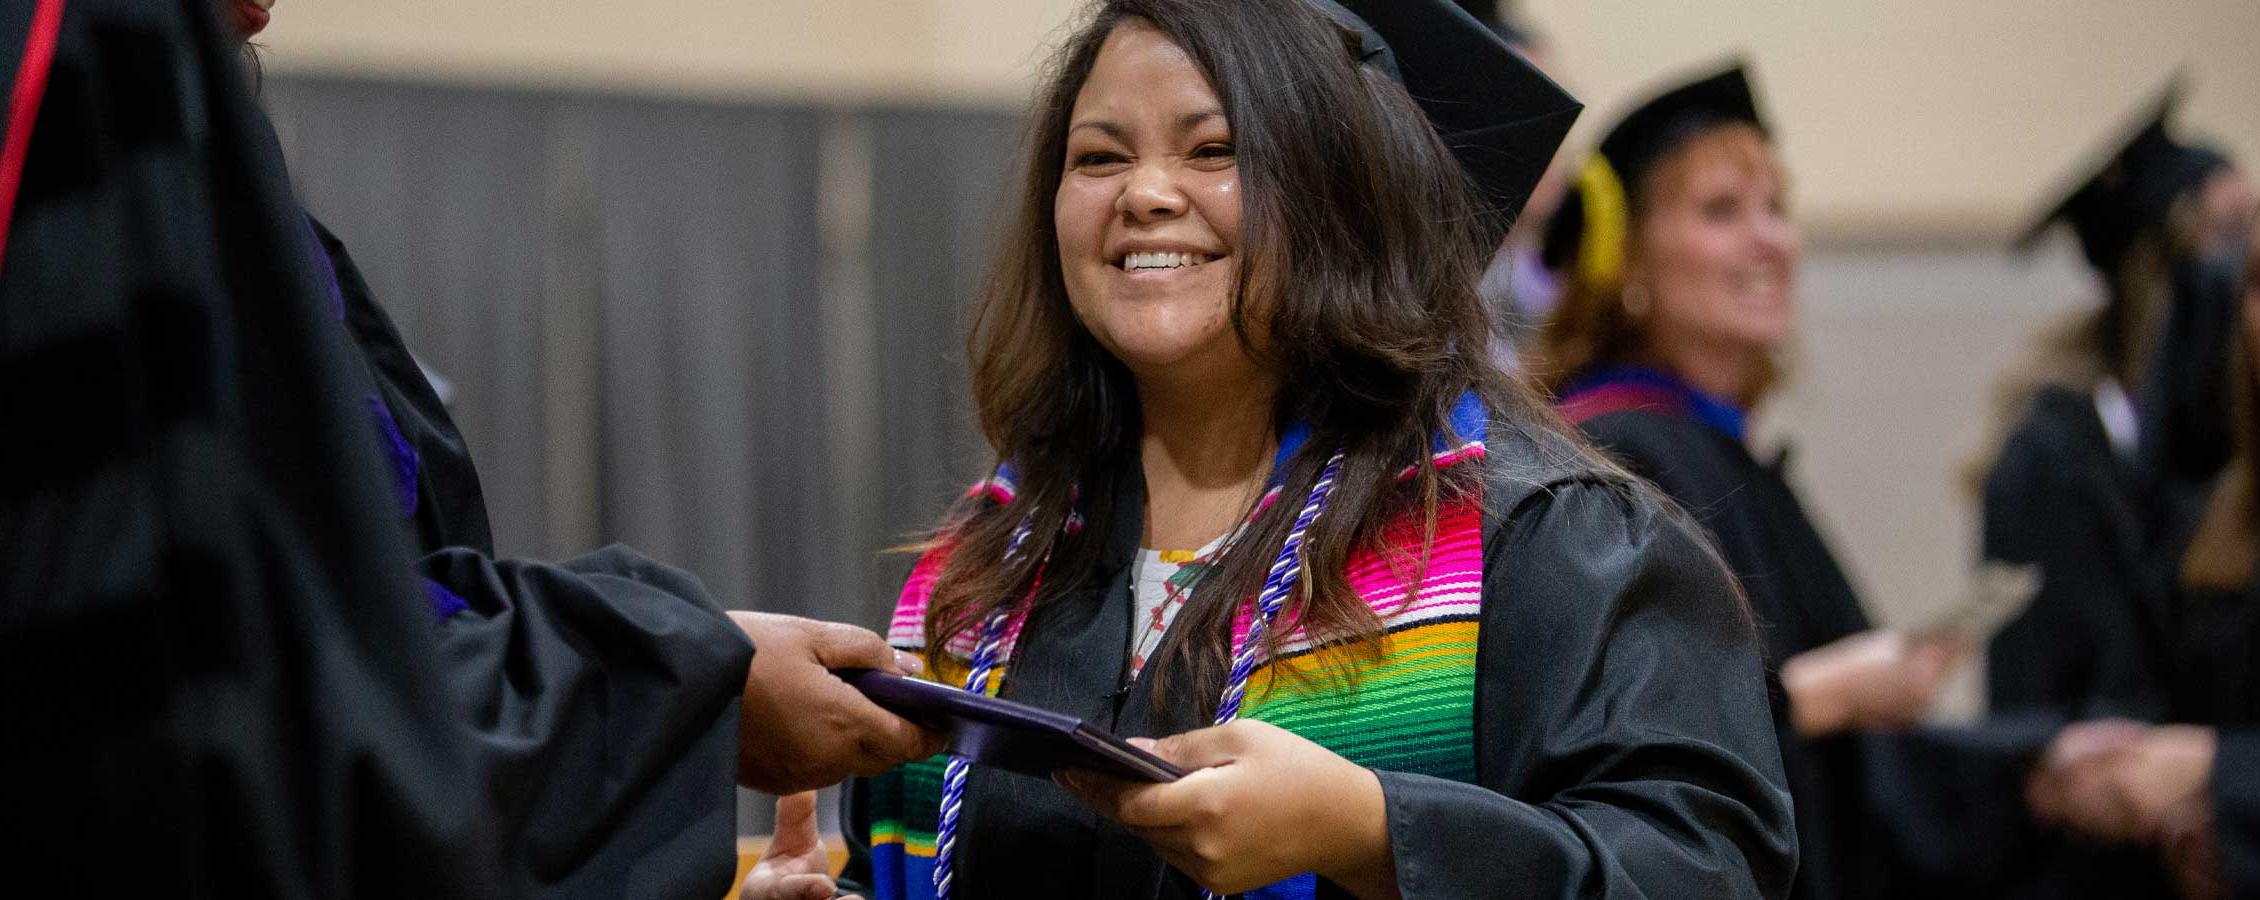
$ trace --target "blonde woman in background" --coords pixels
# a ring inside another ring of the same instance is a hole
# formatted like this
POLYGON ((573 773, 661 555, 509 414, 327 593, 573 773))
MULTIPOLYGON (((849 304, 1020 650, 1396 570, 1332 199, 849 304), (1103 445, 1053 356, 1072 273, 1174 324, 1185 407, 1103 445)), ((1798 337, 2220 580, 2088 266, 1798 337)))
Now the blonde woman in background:
MULTIPOLYGON (((1857 595, 1783 474, 1784 458, 1760 460, 1748 444, 1747 418, 1779 382, 1778 357, 1791 336, 1801 237, 1787 209, 1787 178, 1743 66, 1736 65, 1678 83, 1634 109, 1607 133, 1549 228, 1547 258, 1562 275, 1564 295, 1539 340, 1533 371, 1557 396, 1560 410, 1604 450, 1663 488, 1705 524, 1751 600, 1777 671, 1776 728, 1798 811, 1802 862, 1793 896, 1807 898, 1885 897, 1912 889, 1912 867, 1889 863, 1884 841, 1931 841, 1948 823, 1907 810, 1895 794, 1937 798, 1960 791, 1926 785, 1912 753, 1879 748, 1871 733, 1908 730, 1923 716, 1964 650, 1955 639, 1872 627, 1857 595), (1877 766, 1905 768, 1908 779, 1873 777, 1877 766)), ((2016 812, 2019 762, 2012 754, 1963 754, 1937 733, 1922 735, 1923 753, 1951 753, 1979 788, 1971 797, 1977 819, 2016 812)), ((1940 864, 1931 873, 1961 885, 1975 881, 1957 864, 1940 864)))

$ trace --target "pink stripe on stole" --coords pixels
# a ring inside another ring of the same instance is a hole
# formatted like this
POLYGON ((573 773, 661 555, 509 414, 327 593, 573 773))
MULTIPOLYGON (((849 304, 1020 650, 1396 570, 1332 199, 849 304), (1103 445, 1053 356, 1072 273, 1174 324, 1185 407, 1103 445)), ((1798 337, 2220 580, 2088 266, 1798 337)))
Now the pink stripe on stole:
POLYGON ((1594 418, 1611 413, 1635 410, 1675 410, 1682 407, 1684 400, 1670 391, 1655 385, 1631 383, 1615 383, 1586 389, 1563 398, 1557 404, 1558 411, 1573 425, 1580 425, 1594 418))
MULTIPOLYGON (((1412 586, 1410 601, 1400 575, 1386 556, 1359 550, 1345 566, 1350 587, 1388 620, 1456 606, 1479 607, 1483 564, 1480 503, 1463 499, 1442 509, 1419 585, 1412 586), (1446 597, 1471 593, 1478 595, 1476 600, 1446 597)), ((930 594, 946 560, 947 546, 923 555, 904 584, 890 622, 889 640, 898 644, 922 644, 922 632, 930 594)), ((1435 454, 1435 463, 1441 467, 1483 460, 1487 450, 1481 442, 1471 442, 1435 454)), ((1399 523, 1389 535, 1409 551, 1419 548, 1420 534, 1417 524, 1399 523)), ((989 493, 992 499, 1009 503, 1012 487, 995 478, 975 486, 969 493, 989 493)), ((1253 610, 1244 604, 1235 616, 1233 631, 1235 644, 1246 636, 1253 610)), ((973 645, 972 635, 956 635, 948 647, 954 655, 969 655, 973 645)), ((1015 645, 1027 618, 1023 612, 1008 625, 1007 647, 1015 645)), ((1273 487, 1257 504, 1251 519, 1277 501, 1281 491, 1273 487)), ((1287 644, 1308 639, 1299 624, 1281 636, 1287 644)), ((1408 467, 1399 477, 1410 477, 1415 467, 1408 467)))
MULTIPOLYGON (((1435 541, 1431 546, 1419 585, 1412 586, 1410 599, 1401 575, 1384 556, 1363 550, 1354 553, 1346 569, 1350 585, 1387 623, 1401 620, 1406 616, 1430 610, 1458 606, 1479 607, 1482 571, 1480 505, 1462 500, 1440 510, 1435 541), (1478 596, 1476 600, 1446 599, 1444 595, 1468 593, 1471 588, 1478 596)), ((1407 550, 1418 550, 1419 527, 1405 522, 1391 529, 1407 550)), ((1234 618, 1234 643, 1245 639, 1252 620, 1253 606, 1243 605, 1234 618)), ((1281 635, 1283 645, 1309 640, 1298 624, 1281 635)))
POLYGON ((928 551, 919 558, 898 596, 898 601, 890 621, 888 637, 891 643, 920 645, 924 643, 922 633, 929 597, 947 558, 949 547, 945 545, 928 551))

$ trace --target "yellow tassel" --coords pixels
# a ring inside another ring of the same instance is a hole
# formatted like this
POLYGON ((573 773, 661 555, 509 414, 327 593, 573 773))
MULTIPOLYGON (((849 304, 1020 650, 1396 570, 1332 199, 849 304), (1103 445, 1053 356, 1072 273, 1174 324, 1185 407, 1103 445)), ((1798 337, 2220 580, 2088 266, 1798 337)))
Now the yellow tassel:
POLYGON ((1589 288, 1606 291, 1621 276, 1626 253, 1628 209, 1623 185, 1614 169, 1604 157, 1595 152, 1582 168, 1577 182, 1582 202, 1583 224, 1578 257, 1578 275, 1589 288))

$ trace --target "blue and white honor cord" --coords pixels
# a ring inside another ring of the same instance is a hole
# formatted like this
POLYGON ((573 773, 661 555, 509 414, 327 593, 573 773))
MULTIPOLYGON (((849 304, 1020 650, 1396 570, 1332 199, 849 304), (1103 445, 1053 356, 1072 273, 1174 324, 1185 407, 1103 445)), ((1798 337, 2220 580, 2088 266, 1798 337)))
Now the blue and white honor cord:
POLYGON ((1246 683, 1253 670, 1264 636, 1298 582, 1302 569, 1300 552, 1305 533, 1324 508, 1339 472, 1343 454, 1338 450, 1328 461, 1299 513, 1279 554, 1270 568, 1264 585, 1257 598, 1257 615, 1252 618, 1249 629, 1234 655, 1226 684, 1220 698, 1213 725, 1225 725, 1238 717, 1245 695, 1246 683))
MULTIPOLYGON (((954 853, 965 785, 970 764, 965 758, 952 755, 946 764, 940 804, 933 882, 937 900, 950 900, 954 878, 954 853)), ((1013 607, 1008 603, 991 614, 985 622, 974 652, 964 686, 966 692, 984 695, 986 684, 996 666, 1013 607)), ((1034 518, 1031 513, 1016 528, 1010 537, 1003 558, 1008 561, 1015 557, 1032 530, 1034 518)))
MULTIPOLYGON (((1212 725, 1224 725, 1238 718, 1245 695, 1247 681, 1252 673, 1264 636, 1298 582, 1302 569, 1300 552, 1305 532, 1323 510, 1339 472, 1344 453, 1337 450, 1324 467, 1267 575, 1265 583, 1257 598, 1257 615, 1252 617, 1248 632, 1238 645, 1212 725)), ((1216 893, 1204 889, 1203 900, 1216 900, 1216 893)))
MULTIPOLYGON (((1300 553, 1305 533, 1325 507, 1344 457, 1339 449, 1328 460, 1299 513, 1257 597, 1257 613, 1236 650, 1213 724, 1225 725, 1238 717, 1245 697, 1246 685, 1266 633, 1298 582, 1302 570, 1300 553)), ((947 765, 943 781, 933 878, 937 900, 951 900, 954 875, 954 850, 969 762, 953 755, 947 765)), ((985 686, 996 666, 1012 610, 1008 605, 994 613, 985 621, 963 689, 969 693, 985 693, 985 686)), ((1032 517, 1023 521, 1010 539, 1004 558, 1013 557, 1032 528, 1032 517)), ((1218 895, 1204 890, 1203 897, 1212 900, 1218 895)))

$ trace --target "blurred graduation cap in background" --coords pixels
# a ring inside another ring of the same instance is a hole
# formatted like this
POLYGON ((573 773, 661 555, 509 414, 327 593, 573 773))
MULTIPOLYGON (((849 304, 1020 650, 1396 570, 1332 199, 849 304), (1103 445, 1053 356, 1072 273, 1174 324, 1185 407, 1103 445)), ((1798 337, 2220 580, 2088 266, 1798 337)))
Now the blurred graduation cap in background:
POLYGON ((2018 252, 2029 252, 2058 224, 2068 225, 2077 236, 2083 255, 2096 270, 2111 274, 2141 235, 2163 225, 2176 199, 2228 164, 2224 156, 2212 148, 2179 142, 2171 134, 2172 121, 2187 86, 2178 74, 2128 123, 2115 128, 2108 143, 2089 153, 2048 197, 2054 198, 2012 245, 2018 252))

